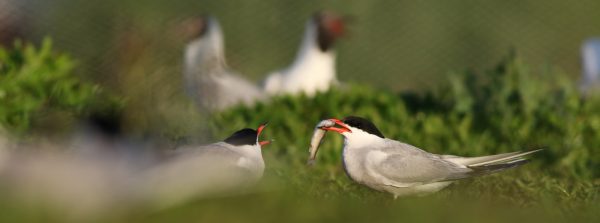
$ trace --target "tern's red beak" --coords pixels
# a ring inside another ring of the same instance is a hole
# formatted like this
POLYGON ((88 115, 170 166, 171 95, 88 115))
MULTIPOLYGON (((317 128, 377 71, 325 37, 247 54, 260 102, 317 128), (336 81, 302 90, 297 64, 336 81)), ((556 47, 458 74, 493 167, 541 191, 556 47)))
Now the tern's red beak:
MULTIPOLYGON (((257 129, 257 138, 259 137, 264 129, 268 124, 269 123, 263 123, 265 124, 261 124, 257 129)), ((271 140, 266 140, 268 141, 259 141, 259 144, 262 148, 262 146, 267 145, 271 143, 271 140)))
POLYGON ((340 120, 338 119, 332 118, 328 120, 335 122, 333 123, 335 123, 341 127, 333 127, 335 126, 329 127, 323 127, 322 129, 329 131, 333 131, 337 132, 341 134, 345 132, 352 132, 346 124, 340 120))
POLYGON ((265 123, 260 125, 259 126, 257 129, 257 134, 259 137, 261 133, 268 124, 269 123, 265 123))

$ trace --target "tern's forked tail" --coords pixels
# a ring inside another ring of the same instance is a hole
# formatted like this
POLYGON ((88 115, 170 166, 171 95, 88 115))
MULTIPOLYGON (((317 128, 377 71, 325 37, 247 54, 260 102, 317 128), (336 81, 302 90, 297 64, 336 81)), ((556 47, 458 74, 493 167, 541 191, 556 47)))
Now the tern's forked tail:
POLYGON ((443 159, 462 165, 464 165, 474 171, 468 174, 474 176, 489 174, 523 165, 529 162, 524 156, 543 150, 541 148, 536 150, 529 151, 523 152, 514 152, 494 155, 477 157, 469 157, 447 156, 442 156, 443 159))

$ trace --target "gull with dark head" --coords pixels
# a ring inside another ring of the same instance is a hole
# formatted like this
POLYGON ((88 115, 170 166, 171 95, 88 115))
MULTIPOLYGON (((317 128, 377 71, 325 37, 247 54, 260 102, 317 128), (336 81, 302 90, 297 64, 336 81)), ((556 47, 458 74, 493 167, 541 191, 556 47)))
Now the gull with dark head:
POLYGON ((222 30, 218 22, 215 18, 207 16, 203 16, 187 21, 187 32, 192 36, 192 41, 188 43, 185 49, 184 62, 184 82, 187 93, 191 96, 200 107, 208 111, 222 110, 232 106, 240 104, 251 105, 258 101, 265 99, 262 89, 259 88, 257 84, 253 83, 242 77, 227 66, 224 53, 224 43, 222 30))
POLYGON ((331 85, 337 83, 335 62, 336 58, 334 46, 338 39, 344 35, 345 31, 343 17, 337 15, 331 12, 317 12, 306 24, 304 35, 300 48, 293 63, 287 68, 268 75, 264 82, 264 90, 270 94, 295 94, 304 93, 309 96, 311 96, 320 91, 327 91, 331 85))
MULTIPOLYGON (((343 161, 346 172, 352 180, 376 190, 392 193, 395 197, 414 194, 425 194, 438 191, 447 186, 456 180, 493 173, 523 165, 529 161, 523 156, 539 151, 516 152, 477 157, 465 157, 433 154, 408 144, 398 141, 386 138, 372 122, 361 117, 349 116, 342 120, 330 119, 325 123, 321 122, 318 126, 319 129, 336 132, 344 136, 343 161)), ((317 149, 311 147, 311 161, 315 158, 317 149)))

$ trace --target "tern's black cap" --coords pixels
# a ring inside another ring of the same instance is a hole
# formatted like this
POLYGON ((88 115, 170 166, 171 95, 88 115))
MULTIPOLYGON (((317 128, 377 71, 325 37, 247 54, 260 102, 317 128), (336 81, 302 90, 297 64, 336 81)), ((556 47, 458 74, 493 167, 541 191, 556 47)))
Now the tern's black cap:
POLYGON ((382 138, 386 138, 384 136, 373 123, 368 120, 364 118, 353 116, 349 116, 345 118, 344 117, 343 122, 346 124, 352 127, 360 129, 368 133, 378 136, 382 138))
POLYGON ((227 143, 235 146, 248 145, 256 145, 257 143, 257 136, 258 132, 256 130, 248 128, 245 128, 234 133, 223 141, 227 143))

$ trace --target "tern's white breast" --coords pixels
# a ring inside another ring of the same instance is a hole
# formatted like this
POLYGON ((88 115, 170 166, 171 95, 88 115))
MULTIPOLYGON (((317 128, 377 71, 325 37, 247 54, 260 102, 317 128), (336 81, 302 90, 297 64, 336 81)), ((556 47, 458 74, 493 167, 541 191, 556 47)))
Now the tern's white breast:
POLYGON ((243 155, 238 159, 236 164, 240 167, 247 169, 253 173, 254 175, 259 177, 262 176, 264 169, 264 162, 261 151, 260 147, 255 145, 253 146, 245 145, 247 146, 238 146, 233 148, 233 150, 243 155))

